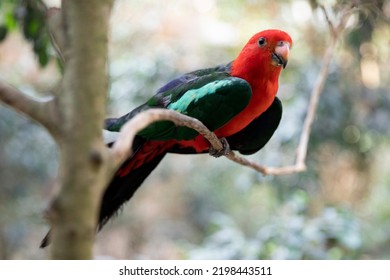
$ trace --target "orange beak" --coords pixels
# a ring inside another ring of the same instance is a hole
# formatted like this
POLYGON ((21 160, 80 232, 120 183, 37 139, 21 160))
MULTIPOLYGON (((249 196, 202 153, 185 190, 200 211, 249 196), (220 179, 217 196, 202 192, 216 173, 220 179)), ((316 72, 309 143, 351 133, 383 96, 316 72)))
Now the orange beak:
POLYGON ((285 68, 287 64, 288 60, 290 45, 289 47, 289 43, 281 41, 280 41, 276 47, 274 52, 272 55, 272 61, 275 66, 283 66, 283 68, 285 68))

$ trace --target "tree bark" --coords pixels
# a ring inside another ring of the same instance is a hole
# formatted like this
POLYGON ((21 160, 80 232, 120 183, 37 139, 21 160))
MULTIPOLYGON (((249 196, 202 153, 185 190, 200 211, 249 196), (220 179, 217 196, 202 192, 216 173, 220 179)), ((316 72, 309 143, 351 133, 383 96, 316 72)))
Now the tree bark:
POLYGON ((57 103, 60 114, 60 125, 61 135, 56 139, 60 147, 59 193, 48 212, 49 220, 52 226, 51 239, 52 237, 51 257, 55 259, 92 259, 92 250, 96 229, 98 207, 102 193, 109 179, 108 168, 108 151, 102 140, 101 131, 105 115, 106 100, 108 80, 107 72, 108 27, 110 13, 112 6, 112 0, 87 1, 67 0, 62 2, 62 30, 66 43, 64 47, 65 67, 61 90, 57 96, 57 103))

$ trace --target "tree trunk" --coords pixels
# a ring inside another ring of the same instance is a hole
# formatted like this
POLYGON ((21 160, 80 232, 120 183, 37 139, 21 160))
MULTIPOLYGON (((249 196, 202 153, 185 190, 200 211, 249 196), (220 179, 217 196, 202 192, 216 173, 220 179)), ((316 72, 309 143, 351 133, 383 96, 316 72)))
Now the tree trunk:
POLYGON ((60 191, 49 210, 49 218, 52 226, 51 239, 52 237, 51 257, 55 259, 92 259, 92 248, 96 230, 98 208, 102 193, 109 179, 109 168, 108 151, 102 140, 101 132, 105 113, 108 80, 107 75, 108 24, 112 0, 87 1, 67 0, 62 2, 62 30, 65 41, 63 48, 65 63, 65 70, 61 90, 58 94, 56 100, 59 111, 59 134, 55 136, 60 148, 60 168, 58 182, 60 191))

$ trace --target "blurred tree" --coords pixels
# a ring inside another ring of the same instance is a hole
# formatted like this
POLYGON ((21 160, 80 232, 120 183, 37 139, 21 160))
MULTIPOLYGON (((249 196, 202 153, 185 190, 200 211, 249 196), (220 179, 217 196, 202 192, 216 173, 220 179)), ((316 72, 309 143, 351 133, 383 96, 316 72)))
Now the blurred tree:
MULTIPOLYGON (((50 10, 47 14, 52 24, 60 22, 52 31, 60 46, 59 51, 63 52, 66 62, 64 76, 60 90, 50 97, 39 100, 33 98, 2 82, 0 84, 0 99, 6 104, 30 117, 46 128, 60 148, 60 169, 57 183, 60 187, 60 193, 53 202, 48 215, 53 226, 52 237, 53 241, 52 258, 69 259, 91 258, 96 225, 96 215, 101 194, 110 176, 110 165, 108 161, 108 152, 101 138, 101 129, 104 117, 107 86, 106 64, 107 57, 108 24, 112 1, 102 1, 95 2, 93 10, 87 2, 71 1, 63 1, 62 10, 50 10), (59 40, 66 37, 66 42, 59 40), (96 22, 92 26, 89 22, 96 22)), ((13 3, 2 2, 6 11, 3 27, 4 33, 15 26, 17 20, 23 29, 24 37, 31 41, 42 66, 46 65, 48 61, 47 49, 48 35, 44 27, 46 19, 46 9, 40 1, 20 1, 13 3)))

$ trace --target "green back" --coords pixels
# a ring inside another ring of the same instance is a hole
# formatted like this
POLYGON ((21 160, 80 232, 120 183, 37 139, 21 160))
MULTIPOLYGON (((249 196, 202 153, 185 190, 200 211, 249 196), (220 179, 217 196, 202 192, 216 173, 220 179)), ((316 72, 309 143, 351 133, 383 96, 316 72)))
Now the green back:
MULTIPOLYGON (((119 131, 122 125, 128 120, 141 111, 151 108, 167 108, 198 119, 212 131, 217 129, 225 124, 246 107, 250 100, 251 96, 251 87, 245 80, 230 76, 228 72, 230 65, 222 66, 195 71, 176 78, 158 90, 156 95, 149 99, 147 103, 138 107, 128 114, 118 119, 110 119, 106 121, 106 129, 113 131, 119 131)), ((168 140, 172 139, 181 140, 190 140, 197 136, 197 132, 187 127, 178 127, 173 123, 169 121, 158 121, 139 132, 139 135, 149 140, 168 140)))

